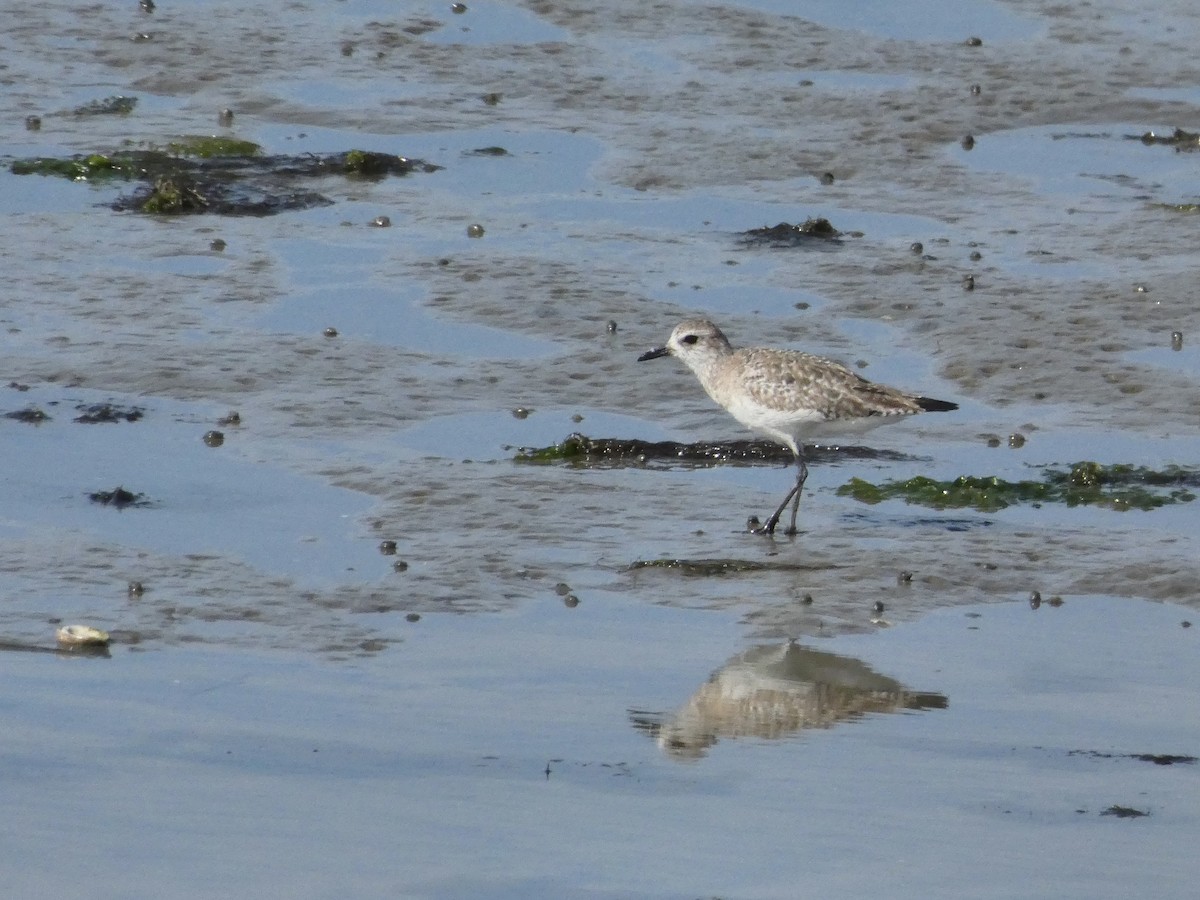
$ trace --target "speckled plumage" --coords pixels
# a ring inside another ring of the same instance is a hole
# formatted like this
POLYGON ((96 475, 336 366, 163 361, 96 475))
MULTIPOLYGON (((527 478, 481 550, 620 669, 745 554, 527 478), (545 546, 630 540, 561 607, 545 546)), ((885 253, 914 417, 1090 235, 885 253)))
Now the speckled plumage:
POLYGON ((643 354, 639 361, 671 355, 683 361, 697 377, 708 394, 742 424, 788 446, 795 455, 799 472, 796 485, 761 530, 772 534, 787 503, 794 500, 789 533, 794 533, 800 494, 807 472, 803 457, 803 440, 837 434, 856 433, 924 411, 949 411, 957 408, 956 404, 913 395, 888 386, 874 384, 836 361, 798 351, 762 348, 733 349, 723 332, 712 321, 688 318, 675 327, 666 345, 643 354))

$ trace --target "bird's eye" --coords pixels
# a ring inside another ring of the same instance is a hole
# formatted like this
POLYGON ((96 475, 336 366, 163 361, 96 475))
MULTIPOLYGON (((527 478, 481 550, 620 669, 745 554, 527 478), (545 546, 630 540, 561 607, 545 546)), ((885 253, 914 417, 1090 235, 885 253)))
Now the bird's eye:
POLYGON ((697 343, 699 339, 698 335, 693 334, 689 334, 681 338, 681 343, 685 344, 690 345, 697 343))

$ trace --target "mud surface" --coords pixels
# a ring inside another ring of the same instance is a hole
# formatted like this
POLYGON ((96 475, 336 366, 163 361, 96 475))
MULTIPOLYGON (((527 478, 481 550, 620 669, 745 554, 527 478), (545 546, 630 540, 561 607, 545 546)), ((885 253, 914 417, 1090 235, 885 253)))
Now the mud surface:
MULTIPOLYGON (((1191 220, 1162 206, 1195 199, 1195 156, 1125 138, 1189 125, 1196 109, 1183 99, 1150 99, 1154 89, 1200 81, 1186 48, 1197 14, 1182 3, 1163 32, 1146 21, 1115 30, 1105 17, 1010 3, 997 41, 922 40, 812 22, 747 5, 613 14, 575 4, 485 5, 458 16, 445 9, 289 8, 285 35, 271 11, 197 2, 155 10, 101 9, 73 24, 50 5, 11 13, 6 149, 12 156, 95 152, 208 131, 260 142, 268 152, 322 152, 332 140, 446 166, 419 179, 364 183, 331 176, 319 186, 337 205, 268 222, 173 222, 109 213, 110 190, 5 175, 6 377, 51 389, 80 386, 148 406, 158 398, 239 408, 248 421, 221 452, 298 472, 375 498, 358 538, 395 537, 415 568, 402 586, 354 578, 325 595, 321 606, 501 609, 564 578, 636 590, 618 574, 631 559, 683 554, 840 556, 852 545, 865 574, 911 567, 950 591, 927 590, 912 609, 1017 593, 1034 584, 1194 602, 1195 547, 1173 527, 1164 541, 1156 519, 1093 514, 949 519, 851 504, 830 494, 849 472, 814 474, 804 516, 809 531, 794 542, 765 543, 736 532, 787 483, 781 472, 726 479, 552 471, 506 465, 500 448, 535 444, 520 420, 468 434, 473 416, 524 407, 585 417, 605 411, 634 416, 614 438, 740 436, 678 367, 643 373, 630 361, 695 309, 717 317, 737 342, 787 344, 873 364, 867 375, 966 401, 957 419, 881 436, 882 443, 931 456, 924 475, 1018 475, 1026 462, 1195 463, 1164 437, 1192 437, 1200 420, 1186 354, 1168 352, 1149 364, 1130 357, 1200 330, 1191 294, 1191 220), (859 236, 819 250, 747 247, 736 235, 768 223, 825 217, 859 236), (440 445, 415 453, 405 446, 405 426, 465 415, 440 445), (128 115, 78 116, 76 110, 108 95, 140 98, 128 115), (982 435, 1031 432, 1021 452, 982 452, 982 435), (981 571, 976 540, 1003 562, 981 571), (1016 139, 1016 153, 997 159, 987 147, 1016 139), (499 528, 511 537, 500 548, 481 538, 499 528), (395 227, 370 228, 376 214, 388 214, 395 227), (26 115, 40 116, 40 130, 22 131, 26 115)), ((11 567, 40 583, 76 580, 82 558, 49 560, 11 567)), ((240 576, 217 590, 245 595, 294 576, 284 566, 240 576)), ((843 592, 842 572, 806 587, 843 592)), ((86 435, 75 434, 79 468, 89 465, 86 435)), ((790 595, 782 582, 765 586, 765 597, 790 595)))
MULTIPOLYGON (((315 665, 368 665, 409 651, 428 622, 529 615, 565 584, 580 603, 723 615, 739 635, 710 665, 760 645, 879 631, 878 602, 890 624, 915 622, 935 610, 1054 594, 1169 601, 1187 618, 1200 606, 1197 504, 1140 510, 1016 506, 991 513, 860 502, 836 492, 846 481, 997 476, 1015 484, 1045 467, 1080 462, 1195 471, 1200 412, 1195 256, 1200 155, 1176 146, 1200 124, 1200 10, 1192 4, 919 3, 907 15, 817 2, 805 19, 788 4, 470 3, 458 14, 448 4, 195 2, 156 5, 0 4, 0 329, 0 433, 5 501, 0 519, 0 638, 25 646, 45 640, 53 620, 84 621, 113 633, 113 660, 198 646, 216 652, 286 653, 315 665), (678 364, 636 365, 687 314, 715 319, 737 345, 786 345, 842 359, 872 379, 960 403, 960 411, 871 432, 869 456, 830 453, 812 467, 796 538, 747 535, 746 518, 769 513, 793 481, 786 460, 700 466, 526 464, 517 448, 551 446, 575 432, 613 441, 724 441, 747 438, 678 364), (305 184, 333 204, 266 217, 163 217, 112 210, 123 186, 11 173, 11 160, 137 150, 198 133, 252 141, 272 155, 385 152, 442 167, 414 177, 364 181, 335 173, 305 184), (825 219, 841 237, 746 243, 747 232, 825 219), (150 502, 122 508, 91 502, 88 494, 124 485, 150 502), (115 114, 78 114, 112 96, 138 100, 115 114), (668 562, 720 561, 704 578, 668 562), (105 408, 121 421, 72 419, 105 408)), ((1195 753, 1195 746, 1114 748, 1114 752, 1195 753)), ((730 895, 770 895, 747 880, 730 895)), ((653 650, 622 643, 631 664, 653 650)))

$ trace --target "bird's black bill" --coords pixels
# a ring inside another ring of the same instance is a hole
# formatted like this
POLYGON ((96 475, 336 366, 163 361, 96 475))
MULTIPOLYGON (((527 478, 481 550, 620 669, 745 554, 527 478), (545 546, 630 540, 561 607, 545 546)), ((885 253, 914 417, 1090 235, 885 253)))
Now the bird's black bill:
POLYGON ((952 402, 939 400, 925 397, 917 397, 916 402, 923 411, 932 412, 940 412, 953 411, 959 408, 958 404, 952 402))
POLYGON ((659 358, 665 356, 670 355, 670 350, 665 346, 650 350, 638 357, 638 362, 659 358))

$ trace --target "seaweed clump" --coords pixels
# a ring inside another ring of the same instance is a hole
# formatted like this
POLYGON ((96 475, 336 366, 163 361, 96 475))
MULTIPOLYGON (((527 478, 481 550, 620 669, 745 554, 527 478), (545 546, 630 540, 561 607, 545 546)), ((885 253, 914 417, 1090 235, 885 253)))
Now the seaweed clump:
POLYGON ((117 95, 101 99, 90 101, 73 109, 70 114, 79 117, 101 115, 128 115, 132 113, 138 101, 137 97, 117 95))
POLYGON ((142 493, 132 492, 119 485, 118 487, 111 491, 96 491, 88 494, 89 499, 94 503, 119 509, 148 506, 149 502, 142 493))
POLYGON ((1192 151, 1200 149, 1200 133, 1186 131, 1180 128, 1175 128, 1173 132, 1168 135, 1158 134, 1150 130, 1140 136, 1136 136, 1143 144, 1172 146, 1178 151, 1192 151))
POLYGON ((378 179, 439 170, 438 165, 391 154, 359 150, 327 154, 267 155, 257 143, 226 136, 184 136, 161 147, 82 155, 65 158, 41 157, 14 160, 9 167, 14 174, 51 176, 96 183, 119 180, 141 182, 140 186, 112 202, 113 210, 165 215, 196 213, 265 216, 287 211, 330 205, 333 201, 316 191, 297 185, 303 180, 334 176, 378 179))
POLYGON ((51 420, 51 417, 44 411, 37 407, 31 406, 24 409, 12 411, 3 414, 5 418, 11 419, 15 421, 27 424, 39 425, 51 420))
POLYGON ((1092 461, 1082 461, 1065 468, 1046 467, 1042 480, 1007 481, 996 476, 963 476, 946 482, 923 476, 876 484, 857 478, 838 488, 837 493, 872 505, 890 499, 902 499, 909 503, 939 509, 969 508, 989 512, 1024 503, 1039 506, 1046 503, 1062 503, 1068 506, 1096 506, 1120 511, 1135 510, 1145 511, 1194 500, 1193 488, 1200 486, 1200 473, 1174 466, 1159 470, 1123 464, 1104 466, 1092 461))
POLYGON ((774 226, 752 229, 742 233, 742 242, 746 244, 760 244, 789 247, 808 245, 814 242, 839 242, 843 233, 838 230, 826 218, 810 218, 799 224, 791 224, 782 222, 774 226))
POLYGON ((76 407, 80 414, 73 422, 84 424, 110 424, 122 422, 138 422, 144 417, 144 410, 139 407, 132 407, 124 408, 108 403, 98 403, 96 404, 82 404, 76 407))
MULTIPOLYGON (((521 463, 546 464, 566 463, 577 466, 622 466, 656 464, 668 466, 709 466, 726 463, 747 464, 762 462, 792 463, 795 459, 789 449, 773 441, 765 440, 743 440, 712 442, 647 441, 623 438, 593 438, 574 432, 558 444, 538 448, 526 447, 517 449, 514 460, 521 463)), ((899 461, 909 459, 904 453, 854 446, 823 446, 805 445, 805 458, 811 462, 849 458, 899 461)))

